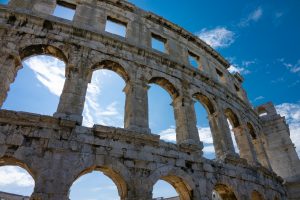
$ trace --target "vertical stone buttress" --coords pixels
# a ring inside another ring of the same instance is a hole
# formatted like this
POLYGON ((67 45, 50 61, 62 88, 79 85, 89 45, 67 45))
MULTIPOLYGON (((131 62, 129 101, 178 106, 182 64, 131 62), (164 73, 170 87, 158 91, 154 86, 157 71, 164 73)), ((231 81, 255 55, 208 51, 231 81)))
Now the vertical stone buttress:
POLYGON ((179 96, 173 100, 172 104, 174 109, 174 114, 176 122, 176 136, 177 144, 188 144, 193 145, 200 146, 201 150, 203 148, 203 144, 200 141, 198 132, 196 124, 196 116, 194 106, 194 101, 189 96, 185 95, 184 97, 180 96, 179 96))
POLYGON ((288 192, 289 199, 293 200, 300 199, 300 161, 295 149, 295 147, 290 138, 290 133, 289 128, 284 118, 277 114, 275 107, 272 103, 268 103, 260 106, 257 109, 260 114, 261 109, 266 112, 266 115, 260 117, 262 123, 264 138, 265 136, 265 148, 269 158, 273 170, 280 176, 285 180, 288 192))
POLYGON ((230 133, 230 130, 228 126, 226 118, 223 112, 217 111, 216 112, 212 114, 208 114, 208 118, 210 126, 213 139, 214 146, 217 158, 222 159, 229 155, 237 156, 237 154, 235 153, 233 144, 230 133))
POLYGON ((140 80, 135 80, 137 81, 129 81, 124 89, 125 95, 126 93, 125 111, 124 124, 125 128, 135 131, 147 133, 151 132, 149 128, 148 117, 148 86, 147 84, 140 80))
POLYGON ((17 74, 18 70, 22 67, 21 63, 21 59, 17 56, 10 55, 6 53, 2 52, 0 58, 0 109, 6 99, 11 83, 13 83, 17 74))
POLYGON ((67 64, 66 74, 66 78, 63 89, 58 106, 57 111, 54 115, 56 117, 75 121, 81 124, 83 119, 82 114, 84 106, 85 99, 87 88, 89 82, 87 74, 88 74, 84 69, 86 68, 82 66, 84 62, 78 62, 79 66, 74 66, 70 64, 67 64))
POLYGON ((250 134, 248 130, 248 128, 246 124, 243 124, 239 126, 234 128, 233 131, 235 135, 239 149, 240 153, 240 157, 246 159, 249 164, 253 164, 255 165, 258 163, 256 153, 255 153, 253 144, 251 141, 250 134))
POLYGON ((258 160, 262 166, 266 167, 266 168, 271 170, 272 169, 271 166, 270 162, 265 149, 263 145, 262 139, 259 137, 256 138, 252 140, 252 141, 256 154, 258 160))

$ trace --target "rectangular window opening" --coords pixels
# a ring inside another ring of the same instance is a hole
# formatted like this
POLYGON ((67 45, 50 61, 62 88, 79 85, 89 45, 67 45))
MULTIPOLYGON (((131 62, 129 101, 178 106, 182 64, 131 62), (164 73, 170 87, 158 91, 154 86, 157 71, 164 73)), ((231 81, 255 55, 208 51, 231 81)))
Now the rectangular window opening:
POLYGON ((189 59, 188 57, 190 65, 193 66, 193 67, 198 69, 200 67, 199 56, 198 56, 195 54, 191 52, 189 52, 189 59))
POLYGON ((8 5, 8 4, 10 0, 0 0, 0 4, 3 5, 8 5))
POLYGON ((127 27, 127 23, 125 23, 116 19, 114 19, 110 17, 108 17, 106 22, 105 31, 113 34, 118 35, 122 37, 126 37, 127 27))
POLYGON ((237 92, 241 91, 240 90, 240 88, 236 85, 234 85, 237 92))
POLYGON ((218 75, 218 76, 222 78, 223 77, 223 73, 218 69, 216 69, 216 71, 218 75))
POLYGON ((72 21, 74 17, 76 8, 76 5, 70 4, 62 1, 58 1, 55 9, 53 15, 57 17, 58 17, 72 21))
POLYGON ((152 43, 152 48, 161 52, 166 53, 166 46, 165 48, 166 43, 166 39, 158 35, 152 34, 151 45, 152 43))

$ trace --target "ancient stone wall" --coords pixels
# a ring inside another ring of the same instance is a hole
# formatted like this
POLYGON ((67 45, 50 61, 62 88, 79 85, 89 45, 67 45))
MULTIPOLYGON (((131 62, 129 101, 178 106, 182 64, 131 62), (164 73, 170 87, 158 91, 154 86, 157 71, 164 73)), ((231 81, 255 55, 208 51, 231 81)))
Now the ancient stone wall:
POLYGON ((35 179, 35 187, 31 199, 56 200, 67 200, 72 183, 79 177, 93 170, 100 170, 116 183, 121 200, 152 200, 152 188, 157 180, 162 179, 170 183, 177 191, 181 200, 212 199, 215 193, 225 199, 253 200, 253 193, 258 193, 264 199, 286 199, 286 191, 282 183, 284 181, 272 171, 270 161, 264 145, 264 127, 258 113, 252 108, 242 87, 243 78, 238 74, 231 75, 227 70, 230 64, 208 45, 182 28, 152 13, 144 11, 125 1, 111 0, 64 0, 57 3, 77 10, 72 21, 59 18, 51 15, 57 4, 56 0, 11 0, 7 6, 0 6, 0 35, 1 39, 0 70, 0 107, 5 100, 10 86, 22 65, 22 60, 35 55, 51 55, 64 61, 66 65, 65 84, 56 113, 52 116, 43 116, 29 113, 0 110, 0 165, 17 165, 26 169, 35 179), (124 91, 126 95, 124 123, 124 129, 96 125, 92 128, 81 127, 83 107, 87 88, 94 71, 99 69, 106 69, 114 71, 122 77, 126 83, 124 91), (160 141, 159 136, 151 133, 148 121, 148 101, 147 90, 150 83, 158 84, 170 94, 176 122, 176 145, 160 141), (197 130, 194 106, 194 101, 199 101, 206 109, 213 138, 217 159, 209 160, 202 157, 202 143, 197 130), (122 37, 105 31, 105 25, 108 18, 126 25, 126 36, 122 37), (160 52, 151 48, 151 40, 154 36, 165 43, 166 52, 160 52), (240 151, 240 155, 235 154, 227 118, 231 122, 240 151), (192 67, 188 60, 189 55, 196 57, 199 64, 198 70, 192 67))
POLYGON ((29 200, 29 197, 18 195, 12 194, 10 193, 0 192, 0 200, 29 200))

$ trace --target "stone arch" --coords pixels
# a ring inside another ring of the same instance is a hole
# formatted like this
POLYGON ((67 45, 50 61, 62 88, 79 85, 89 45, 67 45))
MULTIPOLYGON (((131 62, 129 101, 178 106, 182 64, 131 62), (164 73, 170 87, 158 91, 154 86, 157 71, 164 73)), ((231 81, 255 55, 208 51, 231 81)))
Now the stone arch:
MULTIPOLYGON (((38 178, 39 178, 36 172, 25 162, 17 159, 13 157, 9 157, 5 156, 1 158, 0 159, 0 167, 10 167, 8 166, 18 167, 26 171, 30 176, 33 179, 34 183, 33 190, 31 194, 30 193, 31 198, 33 196, 38 185, 37 184, 38 178)), ((22 178, 24 178, 23 176, 22 178)))
POLYGON ((67 56, 64 54, 62 50, 52 45, 42 44, 35 44, 33 45, 29 45, 20 49, 19 52, 19 53, 21 60, 23 60, 30 57, 38 55, 49 55, 57 58, 61 60, 67 64, 68 62, 67 56))
POLYGON ((238 117, 232 110, 233 109, 227 108, 224 112, 226 117, 228 118, 231 123, 234 129, 235 128, 240 126, 240 121, 238 117))
POLYGON ((5 157, 7 156, 0 158, 0 167, 3 166, 9 165, 13 166, 17 166, 22 168, 26 170, 36 182, 37 179, 36 178, 36 175, 32 169, 24 162, 15 158, 11 157, 5 157))
POLYGON ((211 100, 205 95, 201 93, 197 93, 192 96, 199 101, 204 107, 209 114, 211 114, 215 113, 215 107, 211 100))
POLYGON ((161 168, 160 168, 155 171, 151 174, 149 178, 150 182, 149 183, 149 187, 153 187, 155 183, 159 180, 163 180, 172 185, 178 194, 180 199, 181 200, 191 200, 193 199, 193 195, 197 195, 193 192, 195 189, 195 185, 193 180, 187 173, 180 169, 176 169, 166 166, 161 168))
POLYGON ((257 134, 256 136, 255 130, 253 126, 250 122, 247 122, 247 127, 252 139, 254 140, 257 138, 257 134))
POLYGON ((255 190, 254 190, 251 195, 251 200, 264 200, 263 195, 257 191, 255 190))
POLYGON ((232 189, 228 186, 224 184, 216 184, 213 190, 212 195, 212 200, 221 200, 219 199, 226 200, 237 200, 236 196, 233 190, 234 189, 232 189))
POLYGON ((176 88, 170 81, 165 78, 161 77, 155 77, 151 78, 148 82, 149 84, 153 83, 158 85, 160 86, 167 91, 172 98, 173 100, 177 98, 179 96, 179 92, 176 88))
POLYGON ((47 40, 41 42, 43 43, 39 43, 35 44, 34 41, 28 40, 22 40, 18 42, 24 44, 24 45, 18 48, 19 50, 15 53, 11 54, 7 54, 3 56, 4 62, 1 67, 1 71, 5 72, 5 73, 1 75, 6 77, 0 77, 0 79, 3 79, 5 84, 4 83, 3 88, 0 95, 0 105, 1 107, 6 98, 9 90, 10 90, 10 85, 14 82, 18 72, 22 67, 22 60, 24 60, 33 56, 42 55, 47 55, 52 56, 58 59, 63 61, 67 67, 68 60, 67 57, 61 49, 55 45, 47 44, 50 42, 47 40))
POLYGON ((85 175, 86 174, 90 173, 93 171, 99 171, 101 172, 112 180, 117 187, 119 195, 121 200, 126 199, 128 190, 127 188, 127 184, 125 180, 122 175, 115 170, 111 167, 107 166, 92 166, 80 172, 79 175, 76 176, 69 187, 69 191, 74 182, 79 178, 85 175))
POLYGON ((129 74, 122 65, 115 61, 109 60, 103 60, 95 64, 91 67, 91 73, 89 75, 89 80, 91 80, 92 74, 93 71, 101 69, 105 69, 110 70, 116 73, 127 83, 130 79, 130 78, 129 74))

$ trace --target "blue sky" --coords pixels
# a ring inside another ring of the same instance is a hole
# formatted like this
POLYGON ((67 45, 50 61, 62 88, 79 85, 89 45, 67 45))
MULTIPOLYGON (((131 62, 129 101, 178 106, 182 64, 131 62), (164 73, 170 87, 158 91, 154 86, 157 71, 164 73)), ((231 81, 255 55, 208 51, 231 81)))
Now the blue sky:
MULTIPOLYGON (((183 27, 198 36, 212 46, 232 64, 230 68, 231 72, 239 71, 245 78, 244 86, 253 107, 272 100, 280 114, 285 115, 291 130, 291 137, 296 146, 298 154, 300 154, 300 41, 300 28, 297 24, 300 19, 300 1, 293 0, 283 1, 276 0, 254 1, 235 0, 229 1, 207 1, 191 0, 187 2, 176 0, 131 0, 129 1, 144 9, 149 10, 183 27)), ((39 113, 51 116, 56 110, 59 98, 64 82, 64 63, 52 57, 46 56, 37 56, 23 61, 24 68, 18 73, 15 83, 11 85, 11 89, 3 108, 7 109, 39 113)), ((107 70, 99 70, 94 73, 88 89, 84 111, 84 125, 89 126, 96 124, 123 127, 123 123, 125 96, 122 91, 125 86, 123 79, 114 73, 107 70)), ((172 101, 168 93, 156 85, 150 85, 149 94, 149 123, 152 133, 161 135, 161 139, 174 143, 175 133, 175 123, 173 110, 170 105, 172 101)), ((117 191, 113 183, 109 179, 99 172, 94 172, 78 179, 71 188, 70 199, 75 200, 82 200, 84 195, 90 199, 118 199, 117 191)), ((2 167, 0 171, 0 190, 27 195, 31 194, 34 183, 26 172, 20 168, 2 167)), ((214 158, 214 152, 206 112, 200 104, 195 104, 200 138, 205 143, 204 154, 206 158, 214 158)), ((167 184, 160 181, 154 188, 154 196, 173 196, 177 193, 167 184)), ((67 13, 61 9, 55 11, 54 15, 72 19, 72 13, 67 13)), ((108 26, 106 30, 117 33, 123 30, 108 26)))

